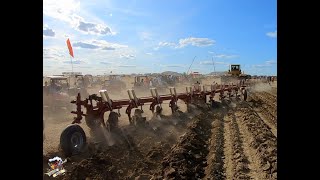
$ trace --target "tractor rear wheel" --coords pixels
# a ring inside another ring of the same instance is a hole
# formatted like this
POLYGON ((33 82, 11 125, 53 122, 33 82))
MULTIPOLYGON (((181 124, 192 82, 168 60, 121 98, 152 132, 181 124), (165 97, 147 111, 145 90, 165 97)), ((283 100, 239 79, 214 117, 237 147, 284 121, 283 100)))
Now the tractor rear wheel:
POLYGON ((69 157, 73 155, 81 153, 84 148, 86 144, 86 137, 85 133, 82 128, 78 125, 74 124, 70 125, 62 132, 62 133, 60 137, 60 146, 62 150, 67 157, 69 157))

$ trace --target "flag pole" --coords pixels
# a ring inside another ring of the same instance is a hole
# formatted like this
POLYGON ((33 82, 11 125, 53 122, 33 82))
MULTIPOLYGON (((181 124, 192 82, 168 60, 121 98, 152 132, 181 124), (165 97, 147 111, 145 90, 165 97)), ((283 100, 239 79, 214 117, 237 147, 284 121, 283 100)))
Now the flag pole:
POLYGON ((72 75, 73 73, 73 65, 72 56, 70 56, 72 69, 72 75))
MULTIPOLYGON (((71 78, 73 75, 74 75, 73 70, 73 65, 72 56, 70 54, 71 63, 72 69, 71 78)), ((70 82, 69 82, 71 86, 71 79, 70 77, 70 82)))

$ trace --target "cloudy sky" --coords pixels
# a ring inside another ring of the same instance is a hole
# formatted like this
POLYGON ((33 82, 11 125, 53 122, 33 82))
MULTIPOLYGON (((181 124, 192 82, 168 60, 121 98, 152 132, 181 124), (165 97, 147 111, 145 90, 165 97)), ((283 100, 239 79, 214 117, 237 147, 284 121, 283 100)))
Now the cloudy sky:
POLYGON ((141 73, 170 71, 187 72, 192 62, 190 70, 205 73, 216 71, 227 71, 229 63, 241 64, 245 73, 271 75, 276 75, 277 61, 277 27, 276 0, 270 0, 204 0, 200 1, 188 0, 103 0, 44 0, 43 53, 43 66, 45 75, 56 74, 67 71, 71 71, 71 59, 73 63, 73 71, 93 74, 114 73, 141 73), (73 47, 74 59, 69 56, 66 41, 69 38, 73 47))

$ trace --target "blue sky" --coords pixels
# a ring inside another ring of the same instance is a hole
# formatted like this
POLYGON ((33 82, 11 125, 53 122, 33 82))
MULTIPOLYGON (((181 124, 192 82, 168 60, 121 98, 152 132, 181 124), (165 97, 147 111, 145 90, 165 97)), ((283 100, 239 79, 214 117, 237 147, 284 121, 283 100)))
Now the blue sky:
POLYGON ((74 53, 73 64, 74 71, 93 74, 114 73, 141 73, 171 71, 186 72, 195 56, 195 60, 190 70, 202 73, 208 73, 214 71, 227 71, 230 64, 240 64, 244 72, 254 75, 276 75, 277 71, 277 9, 275 0, 204 0, 200 1, 188 0, 126 0, 87 0, 83 1, 75 0, 44 0, 43 55, 43 62, 44 74, 59 74, 65 71, 71 71, 71 58, 68 53, 66 42, 67 38, 70 38, 74 53))

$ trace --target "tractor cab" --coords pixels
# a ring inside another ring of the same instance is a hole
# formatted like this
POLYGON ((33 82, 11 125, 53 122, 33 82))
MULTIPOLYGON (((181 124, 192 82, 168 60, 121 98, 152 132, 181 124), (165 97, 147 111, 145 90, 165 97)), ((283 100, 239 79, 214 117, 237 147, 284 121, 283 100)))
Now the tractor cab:
POLYGON ((239 76, 241 73, 240 65, 230 65, 230 68, 228 74, 229 74, 233 76, 239 76))

